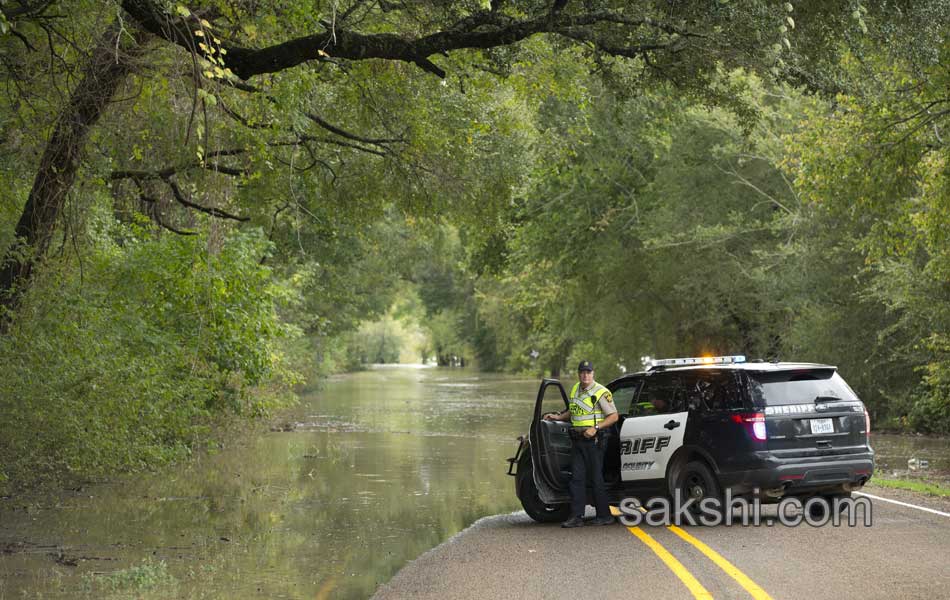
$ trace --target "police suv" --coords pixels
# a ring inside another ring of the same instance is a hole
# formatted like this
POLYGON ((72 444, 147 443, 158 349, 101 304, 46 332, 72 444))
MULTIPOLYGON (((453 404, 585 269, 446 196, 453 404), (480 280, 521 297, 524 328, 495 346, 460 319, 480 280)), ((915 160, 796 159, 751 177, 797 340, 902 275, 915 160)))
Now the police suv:
MULTIPOLYGON (((645 372, 624 375, 607 384, 620 415, 605 443, 604 476, 612 504, 632 496, 644 499, 653 495, 674 495, 678 489, 684 498, 720 497, 728 487, 734 497, 756 495, 763 502, 776 501, 788 495, 806 499, 813 496, 842 497, 862 487, 872 476, 875 455, 869 443, 870 421, 865 406, 832 365, 805 363, 747 361, 741 356, 656 359, 645 372)), ((559 380, 544 379, 539 390, 528 437, 522 436, 515 457, 509 459, 509 474, 516 476, 516 492, 528 515, 540 522, 562 521, 569 517, 571 445, 568 422, 542 420, 542 414, 565 410, 569 400, 559 380)))

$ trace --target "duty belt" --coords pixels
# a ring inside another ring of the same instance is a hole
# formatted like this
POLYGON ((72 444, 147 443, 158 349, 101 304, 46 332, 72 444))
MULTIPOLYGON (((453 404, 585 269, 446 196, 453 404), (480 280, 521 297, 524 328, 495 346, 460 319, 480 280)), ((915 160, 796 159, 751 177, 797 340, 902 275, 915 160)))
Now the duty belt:
POLYGON ((605 430, 599 430, 594 437, 590 438, 584 437, 584 431, 589 428, 573 428, 569 430, 569 435, 572 440, 584 439, 593 441, 598 438, 605 437, 609 431, 605 430))

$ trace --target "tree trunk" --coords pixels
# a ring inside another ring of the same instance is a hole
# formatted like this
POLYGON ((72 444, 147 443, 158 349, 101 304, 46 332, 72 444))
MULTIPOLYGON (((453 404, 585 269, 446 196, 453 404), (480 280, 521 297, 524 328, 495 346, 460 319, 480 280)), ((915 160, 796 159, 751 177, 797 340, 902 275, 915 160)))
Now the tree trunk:
POLYGON ((82 80, 72 92, 55 125, 40 162, 34 183, 15 230, 15 242, 7 250, 0 267, 0 332, 5 331, 26 287, 35 267, 44 257, 54 233, 67 195, 75 180, 89 132, 102 115, 106 107, 131 70, 133 60, 142 53, 144 34, 133 29, 134 43, 126 44, 117 36, 127 36, 129 32, 117 22, 109 26, 93 50, 84 68, 82 80))

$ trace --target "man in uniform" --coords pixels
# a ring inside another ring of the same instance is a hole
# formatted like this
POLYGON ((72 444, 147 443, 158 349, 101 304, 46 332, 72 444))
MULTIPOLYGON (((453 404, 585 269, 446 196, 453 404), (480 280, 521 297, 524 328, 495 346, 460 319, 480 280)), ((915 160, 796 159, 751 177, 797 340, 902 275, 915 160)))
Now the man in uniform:
POLYGON ((655 414, 664 414, 669 412, 669 405, 665 397, 657 396, 653 396, 650 401, 655 414))
POLYGON ((543 416, 548 420, 570 421, 572 425, 570 432, 573 443, 571 468, 572 472, 570 486, 572 517, 563 523, 561 527, 576 527, 584 525, 582 518, 586 507, 586 489, 588 477, 591 482, 597 515, 592 523, 598 525, 613 524, 614 519, 610 512, 603 475, 603 463, 609 429, 619 418, 609 390, 594 381, 594 370, 590 361, 584 360, 578 366, 579 382, 572 388, 569 401, 569 409, 560 413, 550 413, 543 416))

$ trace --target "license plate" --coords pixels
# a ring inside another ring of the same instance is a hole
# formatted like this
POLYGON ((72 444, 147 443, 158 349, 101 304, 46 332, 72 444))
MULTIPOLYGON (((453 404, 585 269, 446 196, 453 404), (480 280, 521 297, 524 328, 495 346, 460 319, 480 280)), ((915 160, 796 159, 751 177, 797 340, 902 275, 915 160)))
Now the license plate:
POLYGON ((834 433, 833 419, 827 418, 825 419, 810 419, 811 434, 821 434, 834 433))

